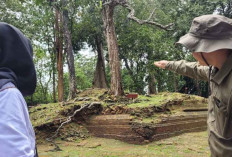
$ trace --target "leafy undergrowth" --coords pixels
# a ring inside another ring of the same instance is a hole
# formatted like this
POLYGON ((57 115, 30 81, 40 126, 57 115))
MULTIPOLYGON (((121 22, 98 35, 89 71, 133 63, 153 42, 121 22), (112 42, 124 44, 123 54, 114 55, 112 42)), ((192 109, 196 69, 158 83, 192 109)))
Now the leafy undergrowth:
POLYGON ((207 141, 207 131, 203 132, 187 133, 174 137, 173 137, 159 141, 153 142, 149 144, 145 145, 137 145, 129 144, 115 140, 110 139, 96 138, 89 138, 85 140, 82 140, 74 142, 66 142, 58 139, 58 143, 63 151, 54 152, 48 151, 54 148, 49 144, 38 144, 38 150, 40 157, 127 157, 125 156, 132 157, 207 157, 210 153, 207 141))

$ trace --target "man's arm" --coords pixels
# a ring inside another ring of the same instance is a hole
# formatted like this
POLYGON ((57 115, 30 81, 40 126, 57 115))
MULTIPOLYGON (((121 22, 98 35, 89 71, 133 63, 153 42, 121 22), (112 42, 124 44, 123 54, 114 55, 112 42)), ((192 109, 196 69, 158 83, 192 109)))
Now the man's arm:
POLYGON ((201 66, 196 62, 186 62, 185 60, 175 61, 168 61, 162 60, 164 61, 154 62, 154 64, 158 67, 159 67, 163 69, 167 69, 169 70, 177 73, 183 75, 193 78, 203 80, 208 81, 209 67, 205 66, 201 66))

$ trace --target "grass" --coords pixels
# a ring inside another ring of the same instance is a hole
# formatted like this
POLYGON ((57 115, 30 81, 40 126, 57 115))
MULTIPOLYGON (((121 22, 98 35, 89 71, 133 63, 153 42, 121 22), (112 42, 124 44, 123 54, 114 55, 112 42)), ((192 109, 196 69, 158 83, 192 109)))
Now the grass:
POLYGON ((131 108, 142 107, 147 107, 151 105, 153 106, 156 105, 154 106, 159 106, 167 99, 161 94, 157 94, 159 95, 153 95, 150 97, 145 96, 141 95, 139 95, 138 100, 141 102, 137 103, 132 103, 127 106, 131 108))
POLYGON ((183 105, 188 105, 193 103, 197 103, 195 105, 200 102, 202 105, 202 101, 207 107, 207 101, 203 98, 198 96, 192 95, 183 94, 179 93, 175 93, 163 92, 156 95, 151 95, 151 97, 143 96, 144 95, 139 95, 138 99, 139 103, 130 103, 128 106, 128 107, 133 108, 139 107, 140 108, 152 106, 160 106, 165 103, 169 101, 172 101, 178 99, 184 100, 183 103, 183 105))
POLYGON ((54 121, 55 120, 63 118, 66 118, 60 113, 67 111, 71 109, 76 105, 80 105, 86 103, 84 102, 75 102, 67 105, 61 105, 63 104, 59 103, 41 104, 34 107, 29 110, 30 114, 30 118, 33 126, 36 127, 45 124, 47 124, 54 121))
POLYGON ((209 149, 207 141, 207 133, 205 130, 204 132, 186 133, 179 136, 173 137, 159 141, 154 142, 146 145, 137 145, 129 144, 115 140, 111 139, 97 138, 90 138, 84 141, 82 141, 83 145, 78 146, 78 142, 70 142, 58 141, 60 146, 63 151, 59 152, 49 152, 53 147, 48 144, 42 145, 38 145, 38 149, 40 157, 128 157, 187 157, 205 157, 209 156, 209 149))

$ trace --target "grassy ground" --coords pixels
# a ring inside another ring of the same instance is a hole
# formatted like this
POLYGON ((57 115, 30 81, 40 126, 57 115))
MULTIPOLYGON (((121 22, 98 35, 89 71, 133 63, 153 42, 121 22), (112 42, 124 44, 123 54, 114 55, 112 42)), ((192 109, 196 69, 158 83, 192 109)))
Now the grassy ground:
POLYGON ((50 152, 49 150, 55 148, 49 144, 38 145, 38 150, 40 157, 205 157, 209 156, 209 149, 207 139, 207 133, 205 130, 204 132, 186 133, 179 136, 173 137, 159 141, 154 142, 146 145, 137 145, 129 144, 115 140, 110 139, 96 138, 95 137, 87 139, 83 141, 71 142, 57 141, 59 145, 63 151, 57 152, 50 152))
POLYGON ((143 107, 156 106, 160 106, 165 103, 169 101, 172 101, 177 99, 182 100, 183 100, 183 104, 181 105, 199 105, 199 104, 207 106, 207 102, 206 99, 203 98, 195 95, 190 95, 178 93, 163 92, 155 95, 151 95, 151 97, 148 97, 143 95, 139 95, 138 100, 141 102, 137 103, 132 103, 127 106, 132 108, 136 107, 143 108, 143 107))

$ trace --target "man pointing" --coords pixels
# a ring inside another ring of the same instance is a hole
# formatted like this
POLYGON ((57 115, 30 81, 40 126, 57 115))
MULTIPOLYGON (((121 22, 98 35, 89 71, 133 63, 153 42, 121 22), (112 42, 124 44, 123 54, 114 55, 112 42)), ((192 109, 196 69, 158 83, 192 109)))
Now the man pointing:
POLYGON ((217 15, 202 15, 204 16, 196 17, 193 21, 189 33, 180 38, 180 40, 176 43, 181 44, 191 51, 193 56, 198 62, 188 62, 183 60, 179 61, 168 61, 164 60, 162 61, 154 62, 155 66, 159 67, 163 69, 167 69, 186 76, 203 80, 209 81, 210 90, 209 91, 208 120, 207 118, 208 130, 209 138, 208 139, 212 157, 232 157, 232 20, 223 16, 217 15))

